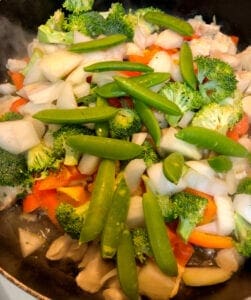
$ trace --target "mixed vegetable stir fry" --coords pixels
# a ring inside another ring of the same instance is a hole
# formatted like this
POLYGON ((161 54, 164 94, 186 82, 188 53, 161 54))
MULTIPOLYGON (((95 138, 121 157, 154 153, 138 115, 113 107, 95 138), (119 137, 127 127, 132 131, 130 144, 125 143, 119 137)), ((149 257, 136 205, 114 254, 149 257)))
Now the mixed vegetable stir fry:
MULTIPOLYGON (((93 9, 93 0, 65 0, 62 8, 57 10, 38 30, 38 34, 28 46, 28 58, 9 59, 7 65, 10 81, 0 85, 0 182, 0 210, 9 209, 19 198, 24 214, 35 214, 43 212, 63 234, 49 246, 46 256, 48 260, 60 260, 69 257, 78 264, 79 272, 76 278, 77 285, 91 294, 101 290, 105 299, 139 299, 141 294, 151 299, 168 299, 177 295, 181 283, 190 286, 203 286, 217 284, 228 280, 240 267, 245 257, 251 256, 251 142, 248 129, 251 118, 251 51, 249 47, 238 53, 238 37, 223 34, 216 22, 207 25, 199 15, 186 21, 153 7, 126 11, 120 2, 113 3, 108 11, 100 12, 93 9), (202 260, 194 263, 198 250, 212 253, 209 265, 202 260)), ((38 232, 32 247, 25 247, 24 229, 19 231, 23 256, 30 255, 44 243, 38 232)))

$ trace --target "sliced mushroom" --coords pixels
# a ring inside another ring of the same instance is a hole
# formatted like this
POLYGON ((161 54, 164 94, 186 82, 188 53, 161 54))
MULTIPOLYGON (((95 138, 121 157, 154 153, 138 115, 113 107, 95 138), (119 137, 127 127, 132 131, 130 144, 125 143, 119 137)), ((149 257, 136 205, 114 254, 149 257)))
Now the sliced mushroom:
POLYGON ((67 256, 67 254, 74 241, 73 241, 69 235, 65 234, 66 235, 61 236, 55 240, 53 242, 50 246, 46 254, 46 258, 47 258, 50 260, 59 260, 67 256))
POLYGON ((128 299, 124 294, 121 289, 113 288, 107 288, 109 289, 105 289, 102 294, 105 300, 128 300, 128 299))
POLYGON ((26 257, 31 254, 37 250, 44 244, 45 240, 45 238, 39 235, 29 231, 22 228, 20 228, 18 229, 19 235, 19 239, 21 251, 23 257, 26 257))
POLYGON ((88 247, 87 243, 83 244, 81 244, 76 240, 74 240, 66 254, 66 257, 71 259, 75 262, 79 262, 82 259, 86 252, 88 247))
POLYGON ((100 251, 99 244, 95 242, 92 242, 94 243, 89 244, 86 252, 84 256, 78 266, 81 269, 87 266, 88 263, 97 256, 99 251, 100 251))
POLYGON ((97 254, 76 277, 76 282, 79 287, 85 291, 92 293, 98 292, 102 286, 102 280, 103 276, 114 268, 114 267, 113 263, 103 260, 99 251, 97 254))
POLYGON ((17 187, 5 186, 0 186, 0 211, 1 211, 9 207, 15 202, 17 194, 18 194, 21 192, 21 188, 17 187))

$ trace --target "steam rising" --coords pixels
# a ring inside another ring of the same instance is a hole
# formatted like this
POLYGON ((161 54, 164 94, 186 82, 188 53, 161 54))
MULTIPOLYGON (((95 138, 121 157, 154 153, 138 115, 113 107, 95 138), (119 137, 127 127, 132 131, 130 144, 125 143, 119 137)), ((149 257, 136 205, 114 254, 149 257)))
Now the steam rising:
POLYGON ((3 16, 0 16, 0 39, 1 43, 0 48, 0 79, 1 81, 5 78, 6 70, 5 66, 8 58, 22 58, 27 55, 27 44, 32 40, 32 34, 25 32, 23 28, 20 26, 11 22, 10 20, 3 16))

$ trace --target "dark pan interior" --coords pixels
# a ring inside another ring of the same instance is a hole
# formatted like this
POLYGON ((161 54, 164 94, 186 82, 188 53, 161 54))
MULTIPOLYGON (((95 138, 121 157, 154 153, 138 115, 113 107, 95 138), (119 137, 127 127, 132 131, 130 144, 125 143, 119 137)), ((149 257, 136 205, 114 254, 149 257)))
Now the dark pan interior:
MULTIPOLYGON (((67 269, 67 275, 63 272, 58 272, 53 265, 48 265, 46 261, 35 255, 23 260, 20 258, 20 254, 15 251, 0 233, 0 266, 10 274, 17 278, 25 284, 44 295, 54 299, 66 299, 70 300, 89 299, 99 299, 99 296, 89 296, 82 293, 76 286, 73 277, 76 270, 70 264, 62 267, 67 269)), ((5 76, 5 65, 8 57, 22 57, 25 53, 25 42, 30 40, 35 32, 38 25, 44 22, 53 11, 59 6, 62 1, 54 0, 0 0, 0 81, 4 80, 5 76)), ((171 13, 184 17, 192 17, 198 14, 202 14, 205 20, 211 22, 214 15, 218 23, 222 25, 223 32, 236 35, 240 37, 240 50, 251 44, 251 0, 177 0, 133 1, 129 0, 127 1, 120 1, 127 7, 140 7, 153 5, 171 13)), ((175 299, 180 300, 186 299, 197 300, 242 300, 251 295, 251 262, 247 261, 243 268, 229 281, 223 284, 211 287, 197 288, 184 288, 175 299)), ((112 1, 106 1, 96 0, 95 6, 98 10, 107 9, 110 5, 112 1)), ((0 213, 0 228, 3 227, 2 221, 3 213, 0 213)))

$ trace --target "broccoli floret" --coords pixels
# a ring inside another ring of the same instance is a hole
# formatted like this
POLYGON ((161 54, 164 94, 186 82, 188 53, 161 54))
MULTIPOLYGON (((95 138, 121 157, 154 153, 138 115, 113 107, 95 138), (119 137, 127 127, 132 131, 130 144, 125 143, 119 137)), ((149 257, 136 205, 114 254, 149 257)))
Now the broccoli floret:
POLYGON ((58 222, 64 231, 68 234, 74 239, 79 239, 84 220, 85 217, 88 210, 89 205, 89 201, 83 204, 78 207, 74 207, 70 204, 61 202, 59 205, 56 209, 56 217, 58 222))
POLYGON ((53 146, 53 156, 54 156, 58 159, 64 159, 64 164, 69 165, 77 165, 79 160, 80 154, 77 150, 73 150, 66 142, 69 137, 73 135, 83 134, 86 135, 93 135, 94 131, 86 127, 80 125, 76 125, 70 124, 72 125, 62 125, 57 131, 53 132, 53 139, 54 137, 53 146))
POLYGON ((69 11, 77 14, 83 12, 92 10, 93 4, 94 4, 94 0, 65 0, 63 4, 63 7, 67 10, 69 11))
POLYGON ((64 14, 61 10, 57 10, 54 14, 54 15, 49 18, 46 23, 39 26, 38 29, 38 40, 41 42, 46 43, 67 44, 72 44, 73 42, 73 32, 64 32, 62 26, 63 28, 64 18, 64 14))
POLYGON ((192 231, 198 223, 202 220, 204 211, 208 202, 205 198, 198 196, 182 191, 172 196, 169 203, 167 203, 166 210, 166 214, 164 217, 166 221, 172 221, 176 219, 179 219, 177 230, 178 233, 184 241, 187 241, 192 231))
POLYGON ((156 198, 158 203, 161 210, 162 215, 166 220, 170 214, 171 205, 170 207, 170 205, 171 201, 168 195, 156 195, 156 198))
POLYGON ((126 12, 122 4, 118 2, 112 4, 107 17, 106 20, 104 30, 104 34, 108 35, 117 34, 123 34, 127 36, 128 40, 132 40, 134 35, 134 20, 132 20, 126 12))
POLYGON ((55 170, 59 169, 61 162, 61 160, 57 159, 56 158, 53 152, 53 150, 42 143, 41 143, 28 150, 27 157, 27 161, 28 171, 32 173, 38 174, 44 172, 45 176, 49 170, 55 170))
POLYGON ((251 195, 251 177, 246 177, 241 180, 240 181, 237 187, 237 192, 238 194, 242 194, 242 193, 251 195))
POLYGON ((72 14, 68 16, 67 20, 64 25, 64 29, 68 31, 78 31, 84 34, 93 38, 98 36, 102 34, 104 30, 105 22, 105 20, 103 16, 99 13, 95 11, 89 11, 91 12, 86 12, 78 15, 76 14, 72 14))
POLYGON ((147 167, 149 167, 153 164, 158 162, 159 160, 158 154, 156 152, 153 146, 149 141, 145 141, 142 145, 143 146, 143 150, 141 154, 138 158, 142 158, 144 161, 147 167))
POLYGON ((15 112, 8 112, 4 113, 1 117, 0 115, 0 122, 11 121, 23 119, 23 115, 19 113, 15 112))
POLYGON ((242 109, 239 104, 234 105, 226 104, 227 105, 222 105, 218 103, 213 102, 206 105, 199 111, 194 115, 192 122, 192 126, 196 126, 203 127, 210 129, 215 130, 223 134, 226 134, 227 130, 232 128, 241 118, 243 113, 242 109))
POLYGON ((134 110, 127 108, 120 108, 116 114, 109 122, 111 136, 114 138, 122 139, 126 139, 130 137, 133 133, 139 132, 141 128, 141 121, 139 115, 134 110))
POLYGON ((149 12, 164 12, 160 9, 155 7, 149 6, 150 7, 146 7, 138 9, 133 13, 135 14, 129 14, 129 18, 131 18, 131 22, 134 18, 134 22, 135 26, 137 25, 145 32, 152 33, 159 30, 159 26, 158 25, 147 22, 144 18, 145 14, 149 12))
POLYGON ((250 224, 241 216, 237 213, 235 215, 235 231, 234 231, 237 241, 235 244, 237 251, 244 256, 249 257, 251 256, 251 224, 250 224))
MULTIPOLYGON (((182 113, 184 113, 188 111, 193 111, 197 110, 205 104, 205 102, 203 98, 199 92, 192 89, 185 83, 177 82, 169 82, 165 84, 165 85, 160 91, 159 93, 164 96, 169 100, 175 103, 180 109, 182 113)), ((172 116, 167 115, 166 118, 168 122, 171 126, 176 126, 178 121, 179 121, 180 117, 172 116)))
POLYGON ((28 173, 25 155, 23 154, 13 154, 1 148, 0 149, 0 185, 3 186, 15 186, 24 184, 25 182, 28 178, 28 173))
POLYGON ((57 9, 52 16, 47 20, 46 24, 51 30, 62 31, 63 28, 62 28, 64 21, 65 16, 62 10, 61 9, 57 9))
POLYGON ((169 82, 165 84, 165 86, 160 90, 160 94, 164 95, 167 99, 175 103, 180 109, 183 113, 188 112, 186 111, 192 110, 193 111, 198 109, 205 104, 205 103, 202 97, 199 92, 192 90, 186 83, 176 82, 169 82))
POLYGON ((135 255, 136 259, 139 260, 140 263, 144 263, 146 261, 147 257, 151 257, 153 256, 149 240, 146 228, 142 227, 140 228, 136 228, 131 231, 132 235, 132 239, 134 247, 135 255))
POLYGON ((220 102, 229 97, 233 96, 234 91, 236 90, 237 82, 234 71, 230 65, 220 59, 200 56, 195 59, 197 66, 198 71, 197 76, 199 83, 199 88, 200 92, 205 99, 209 102, 220 102))

